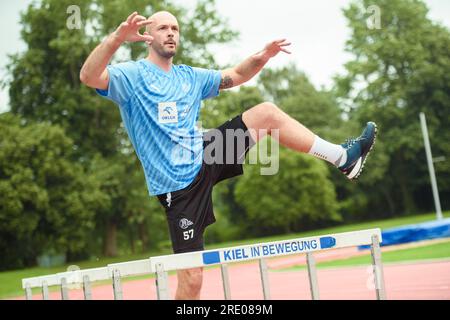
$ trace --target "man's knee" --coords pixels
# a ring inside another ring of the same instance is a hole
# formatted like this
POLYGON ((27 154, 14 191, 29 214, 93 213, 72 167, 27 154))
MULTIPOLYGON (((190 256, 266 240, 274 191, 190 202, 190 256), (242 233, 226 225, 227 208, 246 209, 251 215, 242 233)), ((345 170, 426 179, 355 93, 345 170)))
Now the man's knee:
POLYGON ((258 129, 275 129, 279 128, 283 120, 283 113, 278 106, 271 102, 264 102, 257 105, 243 113, 243 118, 244 122, 249 128, 258 129))
POLYGON ((271 102, 263 102, 261 105, 262 113, 264 116, 264 120, 267 124, 270 129, 274 128, 278 128, 281 120, 281 111, 279 107, 278 106, 271 102))
POLYGON ((178 277, 180 282, 180 285, 185 286, 190 292, 195 293, 199 292, 201 290, 203 277, 203 269, 201 268, 196 268, 192 269, 188 269, 179 271, 178 277))

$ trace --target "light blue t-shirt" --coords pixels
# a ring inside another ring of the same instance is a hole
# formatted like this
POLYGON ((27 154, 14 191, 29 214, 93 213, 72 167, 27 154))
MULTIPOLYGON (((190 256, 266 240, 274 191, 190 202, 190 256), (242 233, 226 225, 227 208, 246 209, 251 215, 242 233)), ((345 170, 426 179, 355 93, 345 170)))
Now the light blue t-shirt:
POLYGON ((170 71, 166 72, 146 59, 131 61, 108 66, 109 78, 109 85, 107 90, 95 90, 101 95, 110 99, 118 104, 125 128, 143 167, 150 196, 176 191, 182 189, 191 183, 201 168, 203 153, 203 141, 202 134, 196 125, 199 115, 201 100, 217 96, 221 79, 220 71, 192 67, 184 65, 173 65, 170 71))

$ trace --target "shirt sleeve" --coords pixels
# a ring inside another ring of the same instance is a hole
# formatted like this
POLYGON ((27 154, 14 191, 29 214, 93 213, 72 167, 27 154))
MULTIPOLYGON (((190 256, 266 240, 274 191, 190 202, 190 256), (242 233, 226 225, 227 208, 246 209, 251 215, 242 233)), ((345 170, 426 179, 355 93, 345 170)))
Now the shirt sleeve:
POLYGON ((109 81, 107 90, 96 89, 96 92, 100 95, 109 99, 115 102, 119 105, 124 105, 128 102, 132 95, 134 91, 134 86, 137 82, 138 78, 138 68, 137 64, 133 61, 128 62, 120 63, 113 65, 106 66, 109 74, 109 81))
POLYGON ((219 92, 219 88, 221 80, 221 75, 220 71, 200 68, 195 67, 193 69, 196 75, 196 80, 200 82, 200 87, 202 99, 206 99, 218 96, 219 92))

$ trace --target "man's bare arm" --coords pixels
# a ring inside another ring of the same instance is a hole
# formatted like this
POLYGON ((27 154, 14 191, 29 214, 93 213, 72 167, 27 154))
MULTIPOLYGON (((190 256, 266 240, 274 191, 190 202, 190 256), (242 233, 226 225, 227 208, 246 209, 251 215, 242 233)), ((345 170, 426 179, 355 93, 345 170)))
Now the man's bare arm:
POLYGON ((122 43, 116 38, 114 34, 111 34, 101 43, 97 46, 89 56, 85 62, 80 72, 80 81, 90 87, 104 90, 108 88, 109 79, 109 75, 106 69, 106 67, 114 54, 122 43))
POLYGON ((108 88, 109 79, 109 75, 106 68, 113 55, 122 44, 123 42, 128 41, 132 42, 141 41, 151 42, 153 38, 145 32, 142 36, 139 32, 139 29, 153 22, 135 12, 129 16, 126 21, 122 22, 119 27, 92 51, 85 62, 80 72, 80 81, 90 87, 104 90, 108 88))
POLYGON ((277 55, 281 51, 290 54, 290 52, 283 47, 288 46, 291 44, 284 39, 280 40, 277 40, 267 44, 265 48, 261 51, 251 56, 233 68, 227 69, 221 71, 221 80, 220 89, 226 89, 241 85, 249 80, 255 76, 265 65, 269 60, 271 58, 277 55))

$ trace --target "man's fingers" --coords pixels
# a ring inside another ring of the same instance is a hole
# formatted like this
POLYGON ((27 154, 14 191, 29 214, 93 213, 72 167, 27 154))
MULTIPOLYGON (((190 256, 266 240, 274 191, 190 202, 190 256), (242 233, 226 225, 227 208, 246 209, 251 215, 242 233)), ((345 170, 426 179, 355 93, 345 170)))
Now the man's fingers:
POLYGON ((136 11, 134 12, 130 15, 128 17, 126 21, 128 22, 126 23, 131 23, 133 18, 138 14, 136 11))
POLYGON ((284 38, 282 39, 280 39, 272 41, 269 45, 274 46, 272 45, 279 46, 284 46, 289 45, 292 43, 290 42, 286 42, 286 39, 284 38))
POLYGON ((153 41, 154 38, 151 36, 150 35, 146 30, 143 34, 143 37, 147 38, 146 39, 146 41, 147 43, 153 41))
POLYGON ((132 20, 132 22, 130 23, 135 24, 140 21, 146 20, 146 18, 140 15, 136 15, 132 20))
POLYGON ((120 28, 124 28, 128 27, 129 23, 128 25, 128 22, 122 22, 119 27, 120 28))
POLYGON ((287 50, 282 48, 281 51, 285 52, 286 53, 291 54, 291 52, 287 50))
POLYGON ((152 21, 154 20, 146 20, 144 21, 140 21, 136 24, 139 26, 143 26, 148 25, 154 22, 152 21))
POLYGON ((288 43, 282 43, 278 45, 280 46, 287 46, 291 45, 291 42, 286 42, 288 43))
POLYGON ((139 35, 138 37, 139 41, 144 41, 148 43, 148 42, 152 42, 154 38, 151 36, 146 32, 142 35, 139 35))

